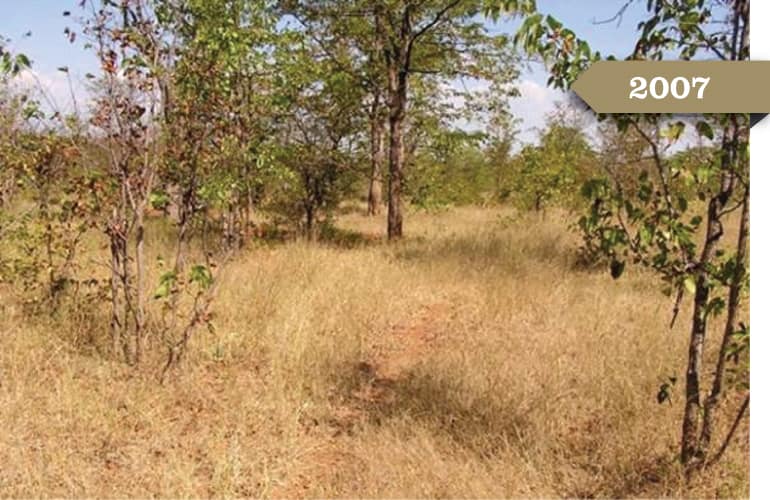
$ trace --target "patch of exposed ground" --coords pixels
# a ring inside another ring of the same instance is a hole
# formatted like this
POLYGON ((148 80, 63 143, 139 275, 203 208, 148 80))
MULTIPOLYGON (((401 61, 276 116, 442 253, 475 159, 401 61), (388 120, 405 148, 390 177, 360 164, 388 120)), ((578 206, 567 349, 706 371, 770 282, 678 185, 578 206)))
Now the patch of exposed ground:
POLYGON ((399 322, 374 341, 366 357, 354 367, 356 384, 348 394, 332 395, 333 404, 328 418, 321 421, 313 418, 304 422, 307 432, 325 434, 326 446, 320 447, 308 459, 309 468, 289 482, 287 490, 279 492, 280 497, 303 497, 316 484, 332 484, 334 475, 343 467, 350 466, 350 457, 338 438, 344 434, 353 435, 357 425, 365 422, 371 412, 394 403, 397 383, 407 376, 441 342, 445 326, 452 320, 453 307, 447 300, 422 307, 411 317, 399 322))

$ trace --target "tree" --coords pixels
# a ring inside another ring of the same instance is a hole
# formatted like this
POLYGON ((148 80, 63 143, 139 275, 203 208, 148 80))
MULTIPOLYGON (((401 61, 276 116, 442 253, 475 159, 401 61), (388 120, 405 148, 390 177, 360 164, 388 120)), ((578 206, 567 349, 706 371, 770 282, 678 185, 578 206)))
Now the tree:
MULTIPOLYGON (((500 77, 501 61, 508 61, 499 50, 505 48, 507 38, 491 36, 477 17, 481 12, 478 2, 459 0, 441 0, 422 2, 413 2, 409 0, 392 0, 378 6, 376 33, 383 41, 383 55, 387 74, 388 104, 390 131, 389 162, 388 239, 400 239, 403 234, 402 188, 405 164, 404 131, 410 99, 410 78, 416 74, 431 74, 452 77, 465 76, 494 79, 500 77)), ((506 74, 513 69, 508 64, 506 74)))
POLYGON ((575 115, 574 110, 561 106, 548 117, 546 126, 541 132, 538 146, 526 146, 517 157, 518 163, 514 185, 514 189, 525 207, 540 212, 545 210, 546 206, 555 200, 567 204, 575 198, 574 194, 579 191, 579 187, 588 177, 594 154, 583 131, 584 127, 581 118, 575 115))
POLYGON ((82 32, 101 63, 101 75, 94 85, 95 100, 91 120, 93 135, 90 140, 101 149, 110 189, 106 195, 104 224, 110 247, 110 289, 112 338, 114 353, 134 365, 140 363, 152 332, 165 341, 169 353, 160 379, 181 359, 193 331, 202 324, 212 328, 210 307, 216 283, 214 272, 216 257, 225 262, 234 249, 236 239, 232 213, 245 197, 239 184, 221 189, 220 179, 230 175, 239 182, 253 159, 251 138, 244 139, 256 126, 237 117, 239 112, 253 111, 254 100, 249 99, 255 70, 255 34, 262 34, 262 18, 244 27, 249 12, 243 2, 203 2, 196 0, 128 0, 120 2, 83 3, 86 11, 82 32), (165 268, 165 259, 159 258, 163 273, 153 294, 149 294, 144 246, 146 218, 152 202, 169 194, 160 191, 175 182, 180 210, 176 228, 176 242, 170 268, 165 268), (208 218, 204 203, 223 198, 233 203, 224 203, 222 250, 210 247, 207 236, 208 218), (196 227, 200 227, 203 262, 191 262, 191 243, 196 227), (161 304, 160 317, 150 317, 149 297, 161 304), (210 71, 216 71, 220 78, 210 79, 210 71))
POLYGON ((313 241, 317 236, 317 218, 320 210, 326 210, 328 214, 336 205, 350 184, 351 176, 355 173, 356 153, 364 132, 366 120, 362 120, 358 111, 365 89, 357 85, 354 76, 347 72, 335 72, 333 62, 323 57, 318 59, 312 48, 301 41, 281 48, 276 55, 284 75, 292 83, 281 90, 286 107, 281 114, 279 132, 281 138, 277 150, 277 159, 290 173, 289 193, 284 193, 290 198, 289 205, 298 208, 304 223, 304 230, 307 237, 313 241))
POLYGON ((158 123, 164 104, 167 74, 163 69, 169 55, 163 52, 163 37, 149 4, 143 0, 136 0, 120 4, 106 3, 99 8, 91 4, 89 17, 84 21, 84 35, 91 41, 102 68, 102 77, 98 85, 95 107, 91 122, 103 134, 100 143, 108 159, 110 175, 114 183, 115 191, 105 230, 110 240, 111 298, 112 307, 111 326, 115 355, 121 352, 129 364, 139 364, 147 337, 147 303, 144 291, 147 270, 144 253, 145 215, 158 173, 159 158, 158 123))
POLYGON ((23 114, 26 110, 30 110, 29 106, 24 106, 28 96, 16 94, 10 87, 10 82, 21 70, 30 65, 29 59, 24 54, 14 54, 6 48, 9 40, 0 35, 0 210, 9 203, 15 189, 16 181, 13 168, 8 168, 9 160, 13 154, 11 150, 20 131, 23 114))
POLYGON ((511 115, 509 107, 506 102, 501 102, 497 99, 488 99, 487 114, 485 152, 486 160, 494 171, 494 197, 499 201, 505 201, 511 196, 512 192, 511 186, 514 182, 513 159, 513 149, 518 139, 520 119, 515 118, 511 115))
POLYGON ((158 25, 163 32, 163 54, 171 55, 165 67, 157 68, 157 73, 167 77, 160 82, 163 100, 158 141, 163 149, 158 175, 166 189, 171 188, 179 210, 174 254, 153 295, 162 305, 160 334, 169 350, 160 380, 180 361, 196 328, 203 326, 213 330, 211 306, 218 283, 218 274, 234 253, 244 245, 252 224, 251 218, 271 165, 271 136, 274 131, 274 76, 271 59, 275 44, 275 17, 265 1, 253 0, 156 0, 152 5, 158 25), (201 251, 196 252, 192 243, 198 235, 201 251), (211 233, 220 235, 219 244, 211 237, 211 233))
POLYGON ((13 55, 4 49, 0 38, 0 190, 0 239, 7 245, 0 256, 0 281, 13 283, 26 313, 57 315, 65 305, 75 305, 68 312, 81 308, 88 311, 93 301, 101 298, 97 281, 92 276, 82 277, 78 258, 84 235, 98 223, 101 214, 100 203, 103 184, 100 170, 84 168, 82 156, 89 149, 76 116, 62 114, 51 101, 45 110, 36 97, 36 92, 43 93, 45 89, 11 88, 11 80, 23 70, 31 68, 31 62, 23 55, 13 55))
POLYGON ((265 144, 273 131, 270 126, 272 103, 270 78, 267 71, 267 51, 272 41, 274 19, 262 2, 228 1, 165 0, 155 3, 160 22, 173 37, 175 57, 164 113, 164 129, 168 160, 160 173, 162 185, 175 194, 181 225, 190 224, 200 211, 210 209, 218 211, 223 245, 229 248, 241 246, 250 228, 250 219, 256 204, 265 164, 265 144))
MULTIPOLYGON (((587 238, 596 241, 596 248, 612 258, 612 276, 621 276, 627 259, 654 269, 677 296, 674 311, 675 320, 685 291, 691 293, 693 306, 685 380, 685 398, 680 451, 680 459, 688 474, 716 462, 729 444, 749 405, 747 359, 749 325, 743 321, 741 304, 748 292, 749 183, 748 156, 748 116, 736 114, 705 116, 693 126, 699 134, 718 146, 718 161, 693 166, 665 158, 660 141, 678 141, 687 125, 662 115, 615 115, 600 117, 612 121, 621 132, 632 129, 645 141, 654 169, 652 174, 641 172, 637 191, 631 193, 608 177, 589 182, 583 192, 593 201, 591 211, 580 220, 587 238), (711 448, 716 421, 730 372, 735 376, 734 387, 746 389, 732 426, 717 451, 711 448), (708 325, 724 314, 721 337, 717 343, 717 358, 711 370, 703 364, 708 325), (705 207, 692 206, 684 194, 677 191, 676 180, 682 177, 694 186, 705 207), (728 245, 724 224, 730 213, 739 212, 738 229, 733 245, 728 245), (705 223, 705 236, 699 245, 695 240, 698 228, 705 223), (710 372, 713 376, 708 392, 704 389, 710 372), (744 362, 728 370, 729 360, 744 362)), ((706 57, 736 61, 749 59, 749 0, 716 1, 650 0, 647 5, 650 17, 639 24, 639 37, 631 59, 660 60, 675 50, 683 60, 706 57)), ((601 55, 591 51, 590 46, 554 18, 532 11, 523 23, 517 38, 527 49, 544 57, 551 69, 551 84, 566 90, 591 62, 601 59, 601 55)), ((661 401, 667 397, 663 387, 661 401)))
POLYGON ((357 2, 330 2, 286 0, 280 3, 285 14, 299 23, 305 43, 314 46, 317 60, 326 62, 329 73, 342 73, 350 84, 350 88, 363 93, 358 112, 368 118, 369 165, 367 211, 369 215, 379 215, 383 202, 383 187, 385 159, 386 119, 385 111, 386 85, 381 57, 383 40, 370 29, 378 22, 378 9, 363 9, 357 2))
MULTIPOLYGON (((367 82, 371 106, 372 131, 369 139, 372 147, 372 179, 382 157, 379 146, 383 136, 380 124, 380 103, 384 101, 389 126, 388 167, 388 239, 399 239, 403 233, 403 210, 404 172, 407 161, 406 141, 412 81, 416 76, 449 80, 460 77, 488 79, 498 82, 500 88, 507 87, 510 92, 516 76, 507 37, 491 35, 480 18, 481 8, 478 1, 464 0, 390 0, 375 3, 358 0, 348 0, 344 2, 287 2, 299 13, 300 19, 313 19, 318 27, 319 17, 327 20, 320 25, 327 27, 323 47, 329 48, 331 40, 343 46, 352 40, 356 60, 364 62, 353 66, 361 81, 367 82), (334 22, 328 16, 337 16, 334 22)), ((342 64, 347 71, 352 67, 342 64)))

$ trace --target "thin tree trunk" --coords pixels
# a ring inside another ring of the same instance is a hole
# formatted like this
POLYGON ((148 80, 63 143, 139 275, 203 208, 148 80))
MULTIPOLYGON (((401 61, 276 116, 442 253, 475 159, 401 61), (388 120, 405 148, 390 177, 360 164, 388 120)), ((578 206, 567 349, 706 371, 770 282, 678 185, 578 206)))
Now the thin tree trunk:
POLYGON ((135 320, 136 319, 134 307, 133 294, 131 288, 131 279, 130 262, 128 256, 128 252, 127 243, 124 239, 121 243, 120 249, 121 255, 121 285, 123 297, 123 329, 122 334, 124 338, 124 349, 127 363, 131 365, 135 364, 136 345, 134 341, 136 337, 134 329, 134 335, 130 334, 129 326, 132 315, 134 320, 134 328, 136 327, 135 320))
MULTIPOLYGON (((384 126, 382 112, 382 88, 379 82, 374 82, 373 87, 373 99, 370 112, 371 128, 371 171, 368 202, 368 215, 379 215, 382 204, 382 177, 385 157, 384 132, 384 126)), ((375 7, 374 12, 375 33, 374 48, 375 60, 383 53, 385 38, 382 21, 382 14, 379 7, 375 7)))
POLYGON ((122 340, 122 328, 120 316, 120 284, 121 280, 120 275, 121 264, 120 237, 115 213, 113 213, 113 219, 109 230, 111 257, 111 278, 110 282, 111 302, 111 319, 110 326, 112 335, 113 347, 113 352, 116 358, 120 356, 122 340))
POLYGON ((307 238, 310 241, 315 241, 315 209, 312 201, 310 202, 306 202, 305 207, 305 223, 307 238))
MULTIPOLYGON (((735 169, 738 158, 738 147, 740 140, 740 125, 738 116, 732 115, 731 124, 726 127, 721 149, 722 153, 720 190, 709 202, 706 240, 698 266, 699 268, 696 287, 686 380, 686 398, 681 447, 681 460, 688 473, 705 463, 707 450, 713 429, 713 410, 720 397, 724 362, 719 360, 712 390, 704 409, 700 400, 700 380, 702 373, 702 358, 708 318, 709 294, 707 267, 711 264, 723 234, 721 219, 724 209, 733 196, 736 179, 735 169), (700 439, 698 433, 701 421, 701 411, 704 411, 700 439)), ((733 61, 748 57, 747 51, 749 42, 749 0, 736 0, 732 6, 733 18, 732 48, 730 57, 733 61)), ((729 310, 719 358, 726 349, 733 331, 740 288, 734 277, 728 300, 733 304, 732 319, 729 310)), ((741 239, 748 236, 748 219, 744 222, 743 217, 748 218, 749 208, 747 191, 739 238, 739 252, 745 254, 745 240, 741 251, 741 239)))
POLYGON ((389 70, 390 113, 389 183, 388 216, 388 240, 394 240, 399 239, 403 236, 402 191, 403 172, 405 156, 404 141, 404 125, 408 93, 408 77, 406 72, 392 66, 389 70))
POLYGON ((368 214, 371 216, 380 214, 382 202, 383 181, 382 176, 385 157, 384 142, 385 137, 384 128, 380 115, 379 104, 379 95, 376 95, 372 110, 370 138, 371 142, 371 169, 368 202, 368 214))
POLYGON ((736 256, 736 265, 730 286, 727 307, 727 316, 711 392, 704 405, 703 424, 699 446, 705 455, 710 447, 714 423, 714 412, 720 402, 724 374, 728 351, 735 329, 740 299, 741 283, 745 276, 747 245, 749 230, 749 194, 747 189, 743 204, 740 223, 736 256))
POLYGON ((706 239, 699 262, 694 303, 692 324, 688 354, 688 362, 686 376, 686 399, 682 430, 681 453, 680 457, 683 464, 689 469, 701 463, 705 457, 700 447, 698 434, 702 407, 700 383, 702 374, 703 352, 708 320, 708 309, 710 293, 707 268, 711 263, 723 234, 723 228, 721 220, 722 212, 733 192, 735 179, 732 169, 735 158, 735 147, 738 131, 734 124, 732 134, 728 130, 723 143, 722 174, 720 191, 709 201, 706 239))
POLYGON ((135 343, 135 361, 138 365, 141 361, 143 350, 143 344, 145 340, 145 316, 144 283, 145 270, 144 249, 144 209, 140 206, 137 216, 137 223, 135 249, 136 266, 136 284, 135 343))
POLYGON ((391 130, 390 149, 389 179, 388 218, 388 237, 391 241, 403 237, 402 190, 403 160, 404 151, 403 140, 403 124, 401 120, 393 119, 390 126, 391 130))
POLYGON ((248 171, 245 174, 246 180, 247 197, 246 210, 243 222, 245 239, 250 241, 253 237, 252 216, 254 212, 254 206, 253 189, 251 185, 251 182, 248 171))

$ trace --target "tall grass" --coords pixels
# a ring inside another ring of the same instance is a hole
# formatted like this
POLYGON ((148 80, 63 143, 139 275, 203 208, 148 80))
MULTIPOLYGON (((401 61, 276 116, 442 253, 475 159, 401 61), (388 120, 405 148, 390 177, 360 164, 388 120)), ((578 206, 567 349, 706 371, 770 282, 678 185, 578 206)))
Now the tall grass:
MULTIPOLYGON (((182 369, 163 387, 155 382, 152 360, 137 372, 105 356, 106 326, 97 322, 76 344, 67 332, 83 330, 83 315, 28 321, 8 293, 0 296, 0 493, 4 496, 174 497, 187 496, 312 497, 748 496, 748 438, 745 426, 720 466, 686 484, 675 464, 683 395, 677 385, 672 404, 656 403, 658 385, 684 368, 687 310, 673 330, 668 329, 671 305, 653 276, 633 269, 620 280, 576 266, 577 243, 564 214, 552 213, 544 220, 498 210, 464 209, 432 214, 411 214, 407 228, 410 237, 396 245, 384 245, 378 238, 384 221, 351 214, 339 221, 342 229, 367 235, 338 245, 332 242, 255 246, 227 267, 215 306, 215 332, 198 331, 182 369)), ((160 228, 147 255, 166 252, 160 228)))

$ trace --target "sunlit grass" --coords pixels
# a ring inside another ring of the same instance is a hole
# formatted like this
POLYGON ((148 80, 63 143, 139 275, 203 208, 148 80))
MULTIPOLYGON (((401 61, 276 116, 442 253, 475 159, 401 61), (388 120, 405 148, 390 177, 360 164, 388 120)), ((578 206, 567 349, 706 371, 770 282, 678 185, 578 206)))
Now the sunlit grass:
MULTIPOLYGON (((655 277, 633 268, 619 281, 576 265, 577 240, 566 214, 553 211, 544 220, 502 209, 460 209, 431 214, 420 212, 408 214, 405 241, 391 246, 382 242, 384 221, 350 213, 337 222, 349 237, 344 240, 254 246, 236 258, 225 270, 214 310, 216 331, 199 330, 180 370, 162 387, 156 381, 162 351, 136 371, 110 359, 106 328, 93 313, 27 321, 6 289, 0 300, 0 491, 3 496, 173 497, 196 496, 302 497, 721 496, 748 496, 748 437, 745 425, 721 465, 686 486, 675 463, 682 405, 681 382, 670 405, 656 403, 657 388, 670 374, 681 376, 685 357, 688 310, 669 331, 671 300, 662 295, 655 277)), ((158 230, 149 239, 148 257, 168 253, 170 241, 158 230)), ((98 263, 102 250, 94 244, 89 260, 98 263)))

